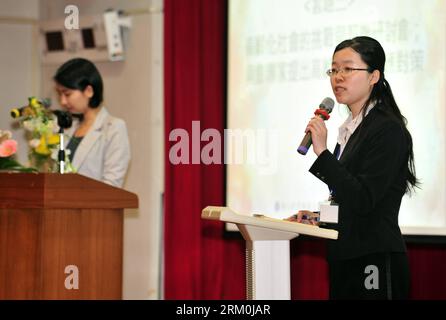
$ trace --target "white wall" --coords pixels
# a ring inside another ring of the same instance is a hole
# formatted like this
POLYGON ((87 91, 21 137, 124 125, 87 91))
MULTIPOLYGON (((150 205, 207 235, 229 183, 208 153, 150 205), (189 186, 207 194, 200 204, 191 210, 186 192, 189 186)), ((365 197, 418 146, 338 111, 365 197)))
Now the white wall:
POLYGON ((27 146, 26 141, 23 135, 23 130, 14 130, 14 121, 10 118, 9 113, 11 108, 27 104, 27 97, 32 96, 39 95, 40 91, 40 64, 37 56, 38 52, 36 39, 37 29, 37 24, 39 16, 39 0, 0 0, 0 41, 1 45, 0 56, 0 129, 4 130, 8 129, 13 131, 14 138, 18 141, 19 145, 18 158, 24 164, 27 160, 27 146))
MULTIPOLYGON (((78 6, 81 20, 83 15, 100 14, 108 8, 120 9, 135 13, 132 17, 133 26, 129 33, 129 40, 125 62, 101 62, 96 64, 102 75, 105 83, 105 96, 104 103, 112 114, 125 120, 129 130, 132 153, 132 159, 128 176, 124 188, 139 195, 139 210, 126 211, 124 223, 124 266, 123 295, 124 299, 161 299, 160 273, 161 235, 161 197, 164 181, 163 146, 163 28, 162 0, 113 1, 109 0, 57 0, 40 0, 41 20, 64 19, 64 7, 69 4, 78 6)), ((43 97, 54 95, 52 77, 58 66, 43 66, 42 71, 43 97)))

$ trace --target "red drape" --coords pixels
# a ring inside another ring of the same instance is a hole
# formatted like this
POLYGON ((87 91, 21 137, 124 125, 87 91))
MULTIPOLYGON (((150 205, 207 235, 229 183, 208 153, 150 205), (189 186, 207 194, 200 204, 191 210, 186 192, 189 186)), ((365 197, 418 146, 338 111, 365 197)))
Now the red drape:
MULTIPOLYGON (((224 205, 224 165, 185 164, 173 165, 169 160, 169 150, 177 141, 169 142, 169 134, 176 128, 186 129, 192 141, 192 121, 200 121, 201 132, 208 128, 215 128, 223 135, 225 112, 226 50, 227 0, 165 0, 165 55, 165 121, 166 161, 165 166, 164 289, 165 299, 245 299, 244 243, 243 239, 224 239, 221 223, 202 220, 199 215, 206 205, 224 205)), ((324 240, 304 240, 299 238, 291 242, 292 299, 326 299, 328 295, 328 282, 324 240)), ((446 249, 442 246, 409 245, 409 253, 412 275, 412 299, 446 299, 446 249)), ((189 140, 189 160, 192 161, 192 142, 189 140)))
MULTIPOLYGON (((245 295, 244 286, 244 243, 241 239, 227 240, 223 239, 223 227, 221 223, 200 219, 201 210, 208 205, 224 205, 224 165, 184 164, 174 165, 169 162, 169 148, 177 142, 169 142, 169 133, 176 128, 185 129, 192 140, 192 121, 200 121, 201 132, 208 128, 216 128, 223 136, 225 101, 225 95, 226 15, 226 1, 216 0, 165 0, 165 129, 166 137, 165 204, 165 232, 164 236, 165 258, 165 299, 243 299, 245 295)), ((190 142, 190 161, 192 161, 192 142, 190 142)))

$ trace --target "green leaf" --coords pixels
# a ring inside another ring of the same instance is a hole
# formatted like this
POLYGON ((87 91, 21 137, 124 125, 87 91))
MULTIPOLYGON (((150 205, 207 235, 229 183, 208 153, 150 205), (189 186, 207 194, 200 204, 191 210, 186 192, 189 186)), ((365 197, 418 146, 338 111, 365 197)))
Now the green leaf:
POLYGON ((22 172, 38 172, 38 170, 34 168, 30 167, 25 167, 15 160, 11 158, 7 157, 9 158, 0 158, 0 170, 8 170, 22 172))

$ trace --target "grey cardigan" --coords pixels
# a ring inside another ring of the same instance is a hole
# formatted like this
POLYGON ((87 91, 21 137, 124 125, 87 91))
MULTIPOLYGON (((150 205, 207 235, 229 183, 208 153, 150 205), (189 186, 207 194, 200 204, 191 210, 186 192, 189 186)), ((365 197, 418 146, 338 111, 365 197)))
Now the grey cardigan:
MULTIPOLYGON (((75 152, 72 164, 79 174, 104 182, 117 187, 122 187, 130 160, 130 146, 126 124, 122 119, 116 118, 110 115, 104 106, 98 114, 93 125, 84 137, 75 152)), ((79 121, 75 121, 72 127, 67 133, 70 138, 72 136, 79 125, 79 121)))

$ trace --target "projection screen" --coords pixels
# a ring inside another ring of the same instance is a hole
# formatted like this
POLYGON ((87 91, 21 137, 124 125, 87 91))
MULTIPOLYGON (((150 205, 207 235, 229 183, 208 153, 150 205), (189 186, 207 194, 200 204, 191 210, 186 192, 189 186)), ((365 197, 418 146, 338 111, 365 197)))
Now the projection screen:
MULTIPOLYGON (((318 210, 320 202, 328 198, 328 188, 308 171, 316 157, 311 149, 305 157, 295 152, 304 134, 304 130, 314 111, 325 97, 334 98, 326 71, 330 66, 334 48, 340 41, 360 35, 375 37, 383 46, 387 56, 385 75, 392 87, 397 103, 408 121, 408 127, 413 137, 416 171, 423 187, 410 197, 406 195, 403 199, 399 222, 405 235, 446 235, 445 170, 445 17, 446 1, 437 0, 330 0, 230 0, 229 15, 228 94, 227 128, 225 136, 225 162, 227 166, 227 205, 237 212, 261 213, 280 218, 286 217, 301 209, 318 210)), ((338 129, 348 116, 347 106, 335 104, 331 117, 327 122, 329 150, 334 150, 338 129)))

